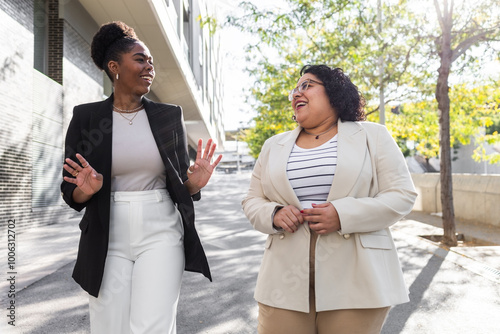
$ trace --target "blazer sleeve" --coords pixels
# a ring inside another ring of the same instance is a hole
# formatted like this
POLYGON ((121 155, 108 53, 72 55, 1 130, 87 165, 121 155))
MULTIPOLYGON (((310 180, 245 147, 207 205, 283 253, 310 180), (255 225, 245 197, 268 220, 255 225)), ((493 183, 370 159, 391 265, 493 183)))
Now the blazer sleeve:
POLYGON ((373 135, 369 135, 367 139, 369 152, 373 171, 372 182, 375 186, 375 193, 362 197, 345 197, 331 202, 337 210, 340 220, 342 234, 361 232, 372 232, 386 228, 400 220, 412 210, 417 195, 403 155, 396 143, 384 126, 376 126, 377 131, 373 135))
MULTIPOLYGON (((181 177, 183 183, 188 180, 187 171, 190 165, 189 155, 188 153, 187 134, 182 109, 179 105, 180 115, 180 121, 179 119, 180 124, 176 133, 176 140, 177 144, 176 146, 177 154, 177 158, 179 162, 181 177)), ((201 190, 195 194, 191 195, 192 199, 195 201, 201 200, 201 190)))
MULTIPOLYGON (((76 155, 79 143, 82 143, 83 139, 81 135, 82 132, 80 116, 78 106, 73 109, 73 116, 71 120, 66 134, 65 145, 64 162, 66 158, 70 158, 74 161, 78 161, 76 155)), ((72 195, 76 185, 65 181, 63 179, 60 187, 63 199, 69 206, 77 211, 81 211, 84 207, 85 208, 88 202, 84 203, 78 203, 74 201, 72 195)), ((72 177, 72 175, 63 169, 63 176, 72 177)))
POLYGON ((248 193, 242 202, 242 207, 245 214, 250 222, 256 230, 266 234, 271 234, 284 233, 273 228, 273 223, 272 218, 276 208, 279 207, 283 207, 283 205, 277 202, 271 201, 265 194, 262 182, 263 182, 263 174, 267 170, 266 165, 268 160, 270 140, 267 140, 263 146, 260 154, 257 160, 252 174, 248 193))

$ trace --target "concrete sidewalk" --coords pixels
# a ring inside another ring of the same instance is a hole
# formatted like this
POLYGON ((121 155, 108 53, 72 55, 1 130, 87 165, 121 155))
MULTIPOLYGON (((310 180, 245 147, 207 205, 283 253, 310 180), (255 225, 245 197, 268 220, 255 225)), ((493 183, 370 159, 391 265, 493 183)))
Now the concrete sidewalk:
MULTIPOLYGON (((211 283, 198 274, 185 273, 179 306, 178 325, 178 334, 255 333, 257 312, 257 306, 253 298, 253 291, 260 264, 265 236, 253 230, 241 211, 240 202, 248 188, 250 173, 233 175, 216 174, 204 191, 202 200, 196 203, 198 229, 208 256, 215 282, 211 283)), ((76 254, 79 236, 78 219, 47 226, 42 226, 24 231, 17 236, 18 250, 16 284, 17 327, 7 326, 5 314, 1 316, 0 333, 89 333, 87 302, 87 296, 70 278, 76 254)), ((412 282, 410 290, 414 295, 411 302, 393 309, 389 318, 392 327, 384 328, 384 333, 431 333, 425 330, 429 315, 440 314, 445 322, 462 315, 441 310, 422 314, 422 304, 435 302, 426 293, 441 294, 443 280, 450 276, 461 277, 462 283, 454 282, 456 292, 465 295, 476 288, 481 289, 476 293, 491 298, 500 293, 500 246, 453 247, 449 249, 420 236, 442 234, 439 217, 413 211, 408 217, 394 225, 392 229, 401 258, 407 282, 412 282), (470 286, 478 283, 480 287, 470 286)), ((469 239, 500 245, 500 229, 483 230, 457 222, 457 232, 462 233, 469 239)), ((434 333, 490 333, 491 323, 496 321, 495 328, 500 328, 500 321, 494 315, 488 326, 480 324, 468 326, 471 331, 438 330, 434 333)), ((1 307, 6 313, 9 284, 5 277, 7 272, 6 263, 0 263, 2 278, 0 282, 0 295, 1 307)), ((0 240, 0 252, 6 253, 6 234, 2 233, 0 240)), ((500 310, 497 302, 496 309, 490 308, 485 314, 497 314, 500 310)))
MULTIPOLYGON (((0 262, 0 271, 3 275, 9 272, 16 272, 16 289, 18 292, 45 277, 53 273, 62 267, 73 261, 76 257, 80 231, 78 227, 79 219, 75 218, 67 221, 59 222, 51 225, 39 226, 24 230, 16 235, 16 264, 14 270, 7 269, 7 261, 0 262)), ((3 279, 0 282, 0 302, 4 302, 7 297, 5 292, 10 283, 3 279)), ((0 252, 6 255, 7 237, 7 233, 1 233, 0 238, 0 252)))
POLYGON ((423 236, 443 236, 442 219, 438 216, 415 211, 410 213, 407 217, 392 227, 392 231, 404 231, 407 235, 417 236, 424 241, 429 242, 464 258, 477 262, 476 267, 485 267, 488 277, 492 275, 500 283, 500 228, 491 226, 487 227, 456 221, 456 233, 464 235, 464 242, 459 242, 459 246, 449 248, 438 243, 429 240, 423 236))

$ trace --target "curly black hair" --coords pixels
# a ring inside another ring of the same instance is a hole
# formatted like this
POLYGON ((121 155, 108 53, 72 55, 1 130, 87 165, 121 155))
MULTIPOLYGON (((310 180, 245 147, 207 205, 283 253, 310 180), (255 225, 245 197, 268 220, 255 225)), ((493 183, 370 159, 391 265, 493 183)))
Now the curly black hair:
POLYGON ((364 111, 365 101, 362 95, 359 91, 357 87, 343 71, 341 68, 332 68, 323 64, 318 65, 306 65, 301 69, 300 74, 301 76, 307 73, 313 74, 323 83, 331 105, 337 113, 339 118, 343 121, 362 121, 366 119, 366 116, 364 111))
POLYGON ((105 71, 109 78, 113 81, 114 79, 108 67, 109 60, 119 61, 122 54, 128 52, 133 48, 134 44, 140 41, 137 36, 133 28, 120 21, 114 21, 102 25, 98 31, 94 36, 91 45, 91 57, 98 68, 105 71))

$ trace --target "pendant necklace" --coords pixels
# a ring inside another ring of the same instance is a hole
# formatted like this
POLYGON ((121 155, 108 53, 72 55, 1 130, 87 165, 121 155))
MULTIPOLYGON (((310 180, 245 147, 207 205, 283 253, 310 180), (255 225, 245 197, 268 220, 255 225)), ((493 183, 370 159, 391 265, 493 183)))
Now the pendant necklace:
POLYGON ((337 120, 330 128, 323 132, 319 134, 315 134, 308 132, 305 128, 303 129, 306 134, 310 135, 315 136, 316 141, 320 136, 327 133, 328 132, 332 129, 337 125, 337 120))
POLYGON ((138 115, 138 113, 143 107, 142 103, 141 105, 135 108, 130 110, 126 110, 120 109, 113 105, 113 108, 117 110, 114 110, 121 116, 129 122, 129 125, 132 125, 133 123, 134 118, 138 115), (133 114, 131 113, 135 113, 133 117, 131 118, 126 117, 124 114, 133 114))
POLYGON ((138 111, 134 113, 136 114, 131 118, 130 119, 124 116, 123 113, 119 112, 117 113, 120 115, 129 122, 129 125, 132 125, 133 123, 134 118, 138 115, 138 111))

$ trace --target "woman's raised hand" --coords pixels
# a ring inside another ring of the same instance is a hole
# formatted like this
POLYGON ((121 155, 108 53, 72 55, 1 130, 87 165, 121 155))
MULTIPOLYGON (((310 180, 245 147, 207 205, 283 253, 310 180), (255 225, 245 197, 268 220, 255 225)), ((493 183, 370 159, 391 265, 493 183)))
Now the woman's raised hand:
POLYGON ((214 170, 222 158, 222 155, 219 155, 213 163, 211 163, 216 147, 216 143, 213 143, 212 139, 209 139, 202 154, 202 150, 203 140, 199 138, 198 143, 196 159, 194 165, 190 166, 187 171, 189 182, 199 190, 205 186, 208 182, 214 170))
POLYGON ((98 192, 101 188, 103 184, 103 176, 90 166, 83 156, 77 153, 76 156, 80 163, 79 164, 72 160, 68 158, 65 161, 63 168, 69 173, 73 176, 73 178, 64 176, 64 181, 75 184, 85 195, 90 196, 98 192))

